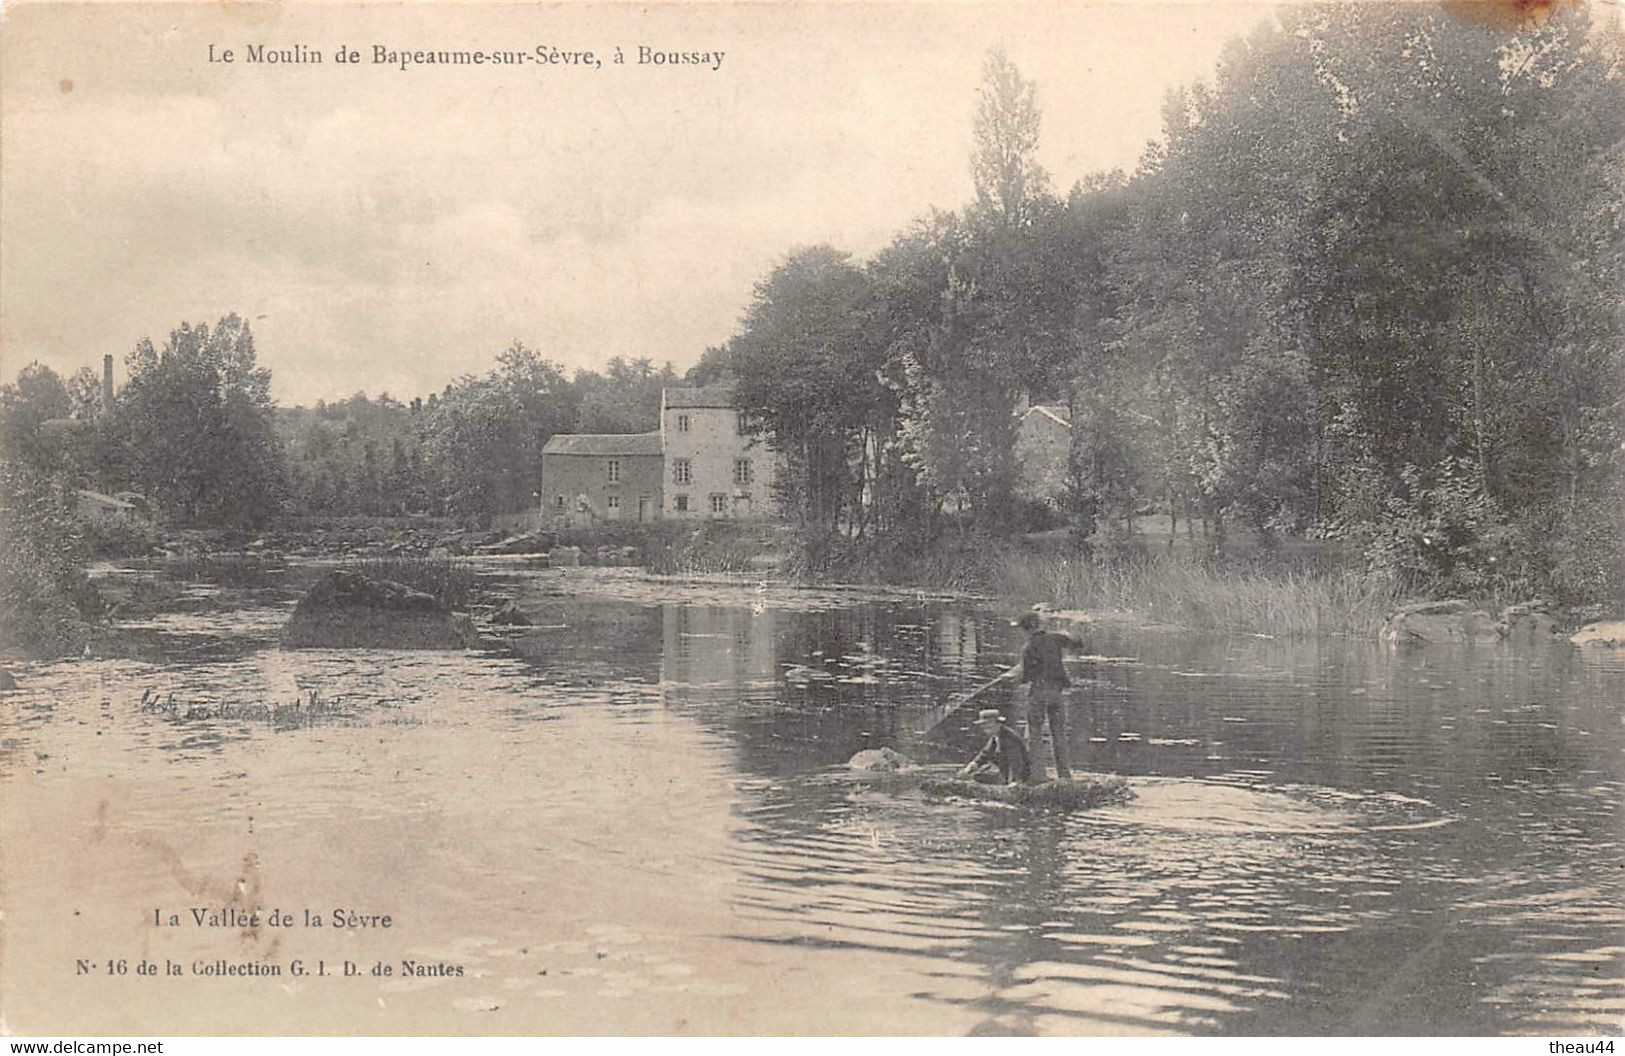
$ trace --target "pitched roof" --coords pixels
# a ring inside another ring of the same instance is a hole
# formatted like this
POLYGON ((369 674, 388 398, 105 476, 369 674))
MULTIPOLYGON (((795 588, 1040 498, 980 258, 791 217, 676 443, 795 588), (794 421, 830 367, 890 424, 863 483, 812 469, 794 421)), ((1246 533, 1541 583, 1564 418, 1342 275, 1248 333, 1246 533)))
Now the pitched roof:
POLYGON ((1049 405, 1035 404, 1028 409, 1027 414, 1037 413, 1047 417, 1070 429, 1070 410, 1066 405, 1054 404, 1049 405))
POLYGON ((543 449, 543 455, 658 456, 662 454, 661 440, 659 432, 628 434, 556 434, 549 439, 543 449))
POLYGON ((734 386, 728 382, 700 387, 669 387, 664 389, 665 407, 670 408, 690 409, 695 408, 733 408, 734 386))

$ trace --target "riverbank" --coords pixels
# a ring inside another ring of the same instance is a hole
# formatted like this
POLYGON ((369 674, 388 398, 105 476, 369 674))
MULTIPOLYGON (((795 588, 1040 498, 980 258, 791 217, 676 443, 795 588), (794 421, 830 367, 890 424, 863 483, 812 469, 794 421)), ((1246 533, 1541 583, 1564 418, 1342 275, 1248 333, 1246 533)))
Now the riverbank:
POLYGON ((1086 553, 1065 530, 1003 539, 946 534, 933 544, 916 547, 851 547, 812 562, 803 557, 791 561, 791 572, 815 581, 865 582, 978 595, 996 599, 1014 611, 1038 606, 1091 613, 1094 618, 1132 624, 1169 626, 1204 632, 1298 637, 1342 635, 1375 639, 1387 616, 1408 599, 1393 578, 1372 572, 1325 545, 1298 540, 1262 541, 1236 536, 1222 555, 1213 555, 1199 539, 1172 538, 1153 527, 1126 545, 1107 546, 1099 542, 1086 553))
MULTIPOLYGON (((470 573, 457 567, 462 556, 560 554, 558 563, 631 565, 661 576, 739 575, 810 586, 869 586, 982 596, 1016 611, 1036 606, 1089 613, 1092 619, 1211 633, 1288 637, 1345 636, 1375 640, 1391 613, 1426 597, 1406 593, 1393 578, 1370 570, 1324 543, 1233 536, 1222 555, 1214 556, 1201 538, 1177 538, 1162 525, 1148 524, 1128 544, 1082 551, 1066 531, 999 539, 947 533, 930 545, 884 547, 838 544, 818 552, 801 544, 790 525, 760 522, 612 524, 565 531, 477 531, 434 519, 365 519, 290 522, 257 534, 184 531, 167 535, 164 546, 150 552, 170 580, 252 585, 265 569, 289 558, 333 560, 435 594, 454 607, 464 602, 470 573)), ((1569 629, 1612 613, 1550 610, 1557 623, 1569 629)), ((1491 611, 1527 598, 1468 598, 1491 611)))

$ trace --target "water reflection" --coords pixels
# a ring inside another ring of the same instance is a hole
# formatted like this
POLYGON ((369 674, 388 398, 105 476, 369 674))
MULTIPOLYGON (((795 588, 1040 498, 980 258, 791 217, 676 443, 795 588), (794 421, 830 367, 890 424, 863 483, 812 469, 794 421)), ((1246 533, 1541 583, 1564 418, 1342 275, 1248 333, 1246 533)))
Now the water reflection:
POLYGON ((939 607, 887 605, 812 613, 667 606, 661 679, 667 705, 728 732, 749 775, 740 853, 753 941, 884 952, 932 962, 926 994, 984 1012, 983 1032, 1455 1032, 1611 1029, 1617 1025, 1625 918, 1618 875, 1619 733, 1607 703, 1622 696, 1619 669, 1587 664, 1569 652, 1400 654, 1355 642, 1204 641, 1112 631, 1095 634, 1075 692, 1072 755, 1090 769, 1148 777, 1134 806, 1074 817, 932 802, 806 777, 864 747, 887 743, 928 762, 964 758, 973 736, 952 721, 928 739, 915 718, 1008 663, 1016 645, 997 620, 939 607), (1570 993, 1532 1002, 1526 974, 1570 993), (1543 894, 1533 903, 1485 895, 1531 885, 1543 894), (1563 879, 1590 870, 1598 882, 1578 887, 1563 879))

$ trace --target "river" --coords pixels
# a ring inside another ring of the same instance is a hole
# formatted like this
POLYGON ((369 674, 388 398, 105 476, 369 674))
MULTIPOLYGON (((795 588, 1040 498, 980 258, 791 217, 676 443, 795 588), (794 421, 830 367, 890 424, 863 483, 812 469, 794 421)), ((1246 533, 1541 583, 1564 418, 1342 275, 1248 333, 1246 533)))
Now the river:
POLYGON ((840 765, 858 749, 888 745, 926 763, 963 761, 978 745, 962 714, 928 731, 940 704, 1007 666, 1020 644, 1007 616, 973 600, 757 584, 660 582, 626 569, 537 571, 491 562, 483 583, 492 598, 516 596, 535 621, 496 651, 279 650, 275 637, 297 593, 292 583, 229 597, 201 585, 184 606, 122 626, 120 656, 19 666, 20 690, 0 696, 0 880, 4 884, 3 1029, 22 1034, 796 1033, 1245 1035, 1618 1034, 1625 1014, 1624 658, 1567 646, 1392 649, 1359 641, 1211 637, 1106 623, 1087 626, 1068 732, 1074 767, 1128 776, 1137 797, 1127 805, 1073 814, 922 797, 855 780, 840 765), (200 927, 191 912, 259 911, 254 922, 200 927), (255 963, 280 966, 276 976, 223 974, 255 963))

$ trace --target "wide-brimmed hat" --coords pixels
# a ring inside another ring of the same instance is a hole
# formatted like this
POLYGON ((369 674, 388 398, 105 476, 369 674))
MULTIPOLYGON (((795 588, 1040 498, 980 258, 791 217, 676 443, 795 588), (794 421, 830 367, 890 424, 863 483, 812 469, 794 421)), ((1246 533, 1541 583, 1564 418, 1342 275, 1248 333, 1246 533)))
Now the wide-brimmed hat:
POLYGON ((1002 713, 997 709, 982 709, 977 715, 974 721, 979 722, 992 722, 996 723, 1002 721, 1002 713))

